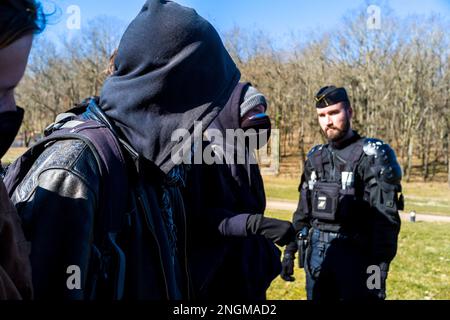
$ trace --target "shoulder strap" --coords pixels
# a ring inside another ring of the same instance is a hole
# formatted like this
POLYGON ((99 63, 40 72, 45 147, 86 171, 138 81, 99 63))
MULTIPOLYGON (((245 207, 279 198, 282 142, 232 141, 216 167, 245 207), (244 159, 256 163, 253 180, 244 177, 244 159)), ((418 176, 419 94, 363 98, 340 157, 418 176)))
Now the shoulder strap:
POLYGON ((128 183, 127 168, 124 156, 119 142, 117 138, 111 130, 99 122, 92 120, 87 120, 78 125, 78 123, 72 128, 68 127, 64 127, 60 130, 55 132, 54 137, 68 137, 73 136, 83 140, 90 148, 96 158, 100 172, 101 186, 100 195, 102 199, 99 210, 102 214, 103 223, 101 223, 104 229, 100 233, 105 234, 109 232, 119 232, 123 224, 123 214, 126 210, 127 202, 125 196, 119 196, 126 194, 128 189, 128 183))
POLYGON ((355 143, 349 158, 349 162, 351 170, 351 171, 355 173, 357 165, 362 156, 364 152, 363 149, 364 139, 362 138, 355 143))
MULTIPOLYGON (((104 199, 100 204, 100 211, 104 217, 102 225, 109 231, 119 231, 122 224, 121 215, 111 213, 116 212, 125 212, 126 208, 126 204, 125 197, 116 196, 108 197, 108 195, 119 195, 124 193, 122 191, 128 189, 128 184, 127 169, 124 157, 118 140, 109 128, 93 120, 81 121, 73 121, 74 126, 64 126, 60 129, 55 131, 32 147, 9 167, 4 181, 11 197, 11 195, 28 172, 35 161, 44 150, 47 147, 57 141, 70 140, 76 139, 85 142, 91 150, 97 161, 100 174, 101 186, 101 190, 100 199, 104 199)), ((103 234, 107 230, 103 230, 103 234)))
POLYGON ((318 175, 318 178, 321 179, 323 178, 324 167, 323 166, 323 152, 327 145, 320 145, 316 146, 310 151, 308 155, 310 159, 311 163, 318 175))
POLYGON ((115 275, 117 284, 114 294, 114 299, 120 299, 123 295, 125 272, 125 256, 116 243, 116 237, 119 231, 123 229, 128 201, 127 196, 129 188, 128 172, 124 156, 121 149, 120 143, 112 131, 102 124, 94 120, 81 121, 77 119, 67 123, 36 144, 10 166, 4 181, 11 196, 14 191, 29 171, 41 153, 50 145, 58 141, 78 139, 83 141, 91 150, 97 162, 100 174, 99 215, 95 217, 96 221, 95 225, 94 240, 100 251, 107 250, 101 248, 112 248, 119 257, 118 267, 115 275))

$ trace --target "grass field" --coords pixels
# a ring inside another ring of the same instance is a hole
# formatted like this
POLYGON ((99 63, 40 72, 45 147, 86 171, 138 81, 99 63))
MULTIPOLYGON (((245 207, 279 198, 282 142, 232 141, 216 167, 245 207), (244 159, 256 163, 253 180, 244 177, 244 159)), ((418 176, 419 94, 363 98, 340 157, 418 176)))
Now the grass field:
MULTIPOLYGON (((405 212, 409 212, 413 210, 417 213, 425 213, 439 215, 450 215, 450 189, 446 183, 440 183, 432 182, 426 183, 414 182, 412 183, 402 183, 405 200, 405 212)), ((297 179, 284 177, 268 176, 264 176, 266 195, 268 199, 280 199, 298 201, 298 188, 300 177, 297 179)))
POLYGON ((2 160, 2 164, 9 164, 19 157, 21 155, 28 149, 26 148, 10 148, 8 151, 1 160, 2 160))
MULTIPOLYGON (((408 300, 415 299, 424 300, 441 299, 450 300, 450 223, 437 223, 419 222, 415 223, 403 222, 399 239, 398 253, 391 265, 388 280, 387 298, 391 300, 408 300)), ((279 277, 274 280, 268 292, 268 298, 276 300, 306 299, 305 288, 305 278, 303 269, 295 268, 295 282, 285 282, 279 277)), ((287 220, 291 219, 292 212, 273 210, 265 213, 269 216, 287 220)))

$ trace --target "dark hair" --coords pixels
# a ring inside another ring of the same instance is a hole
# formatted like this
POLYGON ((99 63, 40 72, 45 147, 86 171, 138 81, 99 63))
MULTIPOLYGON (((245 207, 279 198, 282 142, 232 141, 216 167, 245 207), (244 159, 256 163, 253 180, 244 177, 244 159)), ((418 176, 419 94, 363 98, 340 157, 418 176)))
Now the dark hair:
POLYGON ((108 67, 105 71, 105 72, 107 76, 111 76, 115 71, 115 60, 118 52, 118 48, 116 48, 111 55, 109 59, 109 62, 108 67))
POLYGON ((342 102, 344 105, 344 107, 347 111, 351 106, 351 105, 350 101, 346 100, 348 101, 344 101, 342 102))
POLYGON ((46 23, 46 16, 43 11, 40 3, 35 0, 2 0, 0 4, 0 49, 8 46, 25 35, 39 33, 44 30, 46 23))

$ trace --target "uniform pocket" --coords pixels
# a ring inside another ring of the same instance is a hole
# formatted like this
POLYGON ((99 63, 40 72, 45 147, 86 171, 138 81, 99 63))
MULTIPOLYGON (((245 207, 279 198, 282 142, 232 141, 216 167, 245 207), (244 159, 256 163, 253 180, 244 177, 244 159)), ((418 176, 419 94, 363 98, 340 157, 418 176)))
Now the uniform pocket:
POLYGON ((306 263, 307 263, 306 267, 309 273, 313 279, 318 279, 319 276, 322 269, 322 265, 324 261, 327 247, 326 243, 318 239, 314 233, 311 238, 311 242, 307 249, 306 256, 306 263))
POLYGON ((313 218, 329 221, 336 221, 336 214, 338 206, 339 198, 340 185, 336 183, 332 183, 316 182, 314 186, 313 192, 312 203, 313 206, 312 210, 312 214, 313 218))

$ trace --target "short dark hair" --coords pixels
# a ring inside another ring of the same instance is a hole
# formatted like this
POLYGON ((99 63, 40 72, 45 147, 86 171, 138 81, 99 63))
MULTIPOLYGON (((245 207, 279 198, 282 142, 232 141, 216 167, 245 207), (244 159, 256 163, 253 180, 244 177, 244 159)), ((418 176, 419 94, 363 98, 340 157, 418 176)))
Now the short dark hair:
POLYGON ((8 46, 25 35, 39 33, 43 31, 46 25, 46 16, 43 11, 42 6, 37 0, 2 0, 0 4, 0 49, 8 46))
POLYGON ((350 101, 342 101, 343 105, 344 103, 344 107, 347 111, 351 106, 351 105, 350 101))

